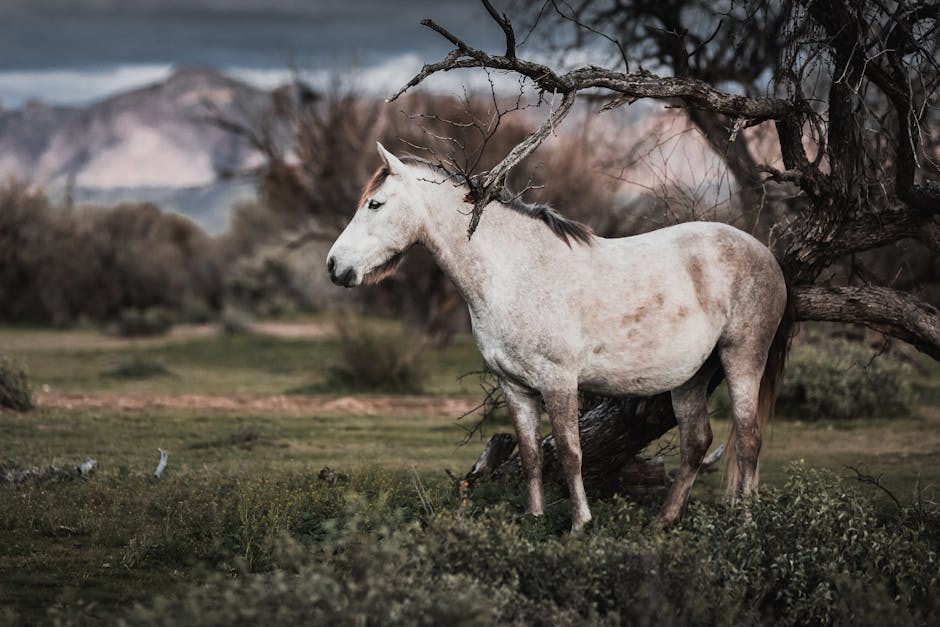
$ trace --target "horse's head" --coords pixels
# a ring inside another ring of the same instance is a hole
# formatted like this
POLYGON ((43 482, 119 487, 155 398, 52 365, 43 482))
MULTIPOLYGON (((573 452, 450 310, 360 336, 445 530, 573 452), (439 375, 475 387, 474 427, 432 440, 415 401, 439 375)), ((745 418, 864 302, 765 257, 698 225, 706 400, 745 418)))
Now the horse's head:
POLYGON ((409 167, 378 143, 378 150, 384 162, 365 189, 355 215, 334 243, 327 257, 327 269, 333 282, 346 287, 375 283, 390 275, 396 268, 404 252, 419 240, 423 223, 413 187, 418 180, 409 167))

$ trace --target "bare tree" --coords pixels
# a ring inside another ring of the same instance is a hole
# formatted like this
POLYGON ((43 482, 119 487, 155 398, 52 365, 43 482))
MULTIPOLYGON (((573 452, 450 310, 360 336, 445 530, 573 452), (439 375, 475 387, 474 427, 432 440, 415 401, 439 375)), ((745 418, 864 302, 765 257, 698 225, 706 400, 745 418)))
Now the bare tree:
MULTIPOLYGON (((940 4, 925 1, 841 0, 727 0, 550 0, 522 16, 528 27, 521 39, 509 17, 484 0, 481 5, 505 35, 505 50, 490 52, 474 47, 431 19, 422 21, 454 46, 444 58, 426 65, 391 100, 439 72, 471 68, 502 71, 524 77, 540 91, 547 110, 541 125, 511 148, 497 165, 470 178, 472 210, 467 229, 471 236, 487 204, 501 193, 507 177, 567 118, 579 98, 603 99, 605 110, 649 98, 683 110, 725 162, 736 181, 741 209, 754 211, 772 198, 775 210, 766 212, 763 234, 774 233, 798 320, 849 321, 903 340, 932 357, 940 360, 940 310, 914 293, 876 282, 871 273, 850 272, 837 284, 826 270, 860 253, 909 239, 933 255, 940 251, 940 189, 938 160, 940 4), (520 53, 521 43, 540 33, 560 50, 580 49, 605 61, 564 70, 520 53), (774 158, 759 160, 748 140, 752 126, 774 138, 774 158)), ((582 415, 582 432, 603 429, 608 445, 632 430, 616 457, 623 459, 676 424, 669 402, 660 397, 644 402, 603 403, 582 415)), ((585 447, 585 473, 611 471, 606 445, 595 450, 585 447)))

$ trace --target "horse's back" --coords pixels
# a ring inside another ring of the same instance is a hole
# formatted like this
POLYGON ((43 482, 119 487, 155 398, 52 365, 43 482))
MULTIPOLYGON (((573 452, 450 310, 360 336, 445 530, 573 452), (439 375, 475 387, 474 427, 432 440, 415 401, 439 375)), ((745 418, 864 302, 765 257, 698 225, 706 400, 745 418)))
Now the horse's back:
POLYGON ((771 251, 753 237, 726 224, 693 221, 641 235, 617 239, 599 239, 594 243, 589 271, 584 275, 581 313, 583 342, 581 383, 600 392, 653 393, 668 390, 686 381, 698 370, 719 342, 733 342, 750 327, 761 336, 774 333, 785 305, 786 289, 781 270, 771 251))
POLYGON ((675 289, 681 291, 691 288, 695 293, 696 300, 705 309, 718 313, 753 291, 764 292, 785 289, 783 274, 773 253, 753 236, 726 224, 714 222, 689 222, 630 237, 610 239, 598 238, 594 259, 603 273, 611 282, 626 281, 640 292, 675 289))

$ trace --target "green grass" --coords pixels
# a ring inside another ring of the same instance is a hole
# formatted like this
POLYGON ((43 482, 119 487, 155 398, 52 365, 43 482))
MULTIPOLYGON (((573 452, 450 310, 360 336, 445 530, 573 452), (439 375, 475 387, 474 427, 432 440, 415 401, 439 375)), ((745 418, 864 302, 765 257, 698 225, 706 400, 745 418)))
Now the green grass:
MULTIPOLYGON (((28 413, 0 413, 0 463, 33 466, 76 464, 93 456, 101 468, 91 480, 50 480, 0 488, 0 622, 46 623, 56 611, 66 623, 98 624, 126 614, 132 602, 150 603, 155 594, 190 595, 194 583, 228 581, 233 573, 263 572, 286 563, 280 553, 287 537, 322 552, 338 517, 344 520, 358 495, 366 497, 366 535, 412 523, 448 526, 465 511, 443 469, 464 473, 479 453, 478 441, 458 448, 463 432, 450 413, 433 409, 448 396, 478 396, 474 377, 459 385, 457 375, 480 367, 480 359, 471 339, 465 335, 445 351, 429 351, 429 400, 421 411, 394 411, 394 415, 185 407, 38 409, 28 413), (316 478, 324 465, 350 476, 343 486, 328 486, 316 478), (162 481, 152 478, 159 447, 169 451, 169 467, 162 481), (426 508, 447 520, 433 522, 426 508)), ((290 339, 252 335, 206 335, 141 342, 108 338, 106 348, 94 348, 94 331, 54 332, 0 329, 0 351, 8 339, 29 369, 34 388, 79 394, 150 394, 279 395, 294 387, 319 383, 341 352, 337 337, 290 339), (160 364, 171 376, 111 377, 116 365, 160 364)), ((877 476, 907 507, 926 497, 936 501, 940 478, 940 376, 934 366, 914 383, 922 399, 915 415, 903 418, 801 422, 790 419, 775 420, 762 454, 762 485, 775 495, 794 477, 792 467, 829 469, 888 516, 896 508, 879 489, 856 483, 848 464, 877 476)), ((474 534, 487 534, 523 509, 520 486, 492 486, 473 495, 474 534)), ((645 523, 655 514, 656 503, 644 504, 639 513, 627 514, 620 505, 594 501, 598 532, 606 543, 619 534, 646 539, 645 523), (637 527, 624 532, 621 518, 628 515, 637 527)), ((552 488, 547 522, 532 526, 524 521, 509 524, 511 533, 532 534, 535 544, 526 549, 541 560, 539 545, 562 538, 569 514, 562 492, 552 488)), ((694 508, 706 507, 694 526, 722 506, 720 475, 702 476, 693 491, 694 508)), ((715 419, 715 443, 726 437, 727 421, 715 419)), ((424 550, 446 552, 454 547, 422 545, 424 550)))
MULTIPOLYGON (((74 393, 98 392, 172 394, 188 393, 269 395, 282 394, 297 388, 324 386, 329 368, 339 361, 341 354, 340 338, 332 337, 288 339, 262 335, 232 335, 216 334, 194 337, 188 340, 140 341, 106 338, 107 349, 87 348, 96 332, 67 331, 62 334, 80 348, 71 348, 66 340, 59 350, 49 331, 19 331, 15 352, 28 364, 34 387, 41 388, 44 384, 56 391, 74 393), (107 376, 107 371, 134 353, 145 354, 149 360, 160 364, 177 376, 169 378, 124 379, 107 376), (38 350, 25 349, 31 344, 38 346, 38 350)), ((425 393, 433 395, 476 395, 477 389, 473 380, 460 384, 457 379, 462 373, 482 368, 482 360, 470 336, 463 336, 444 350, 427 349, 429 377, 425 393)), ((4 345, 1 341, 15 332, 0 330, 0 351, 4 345)))

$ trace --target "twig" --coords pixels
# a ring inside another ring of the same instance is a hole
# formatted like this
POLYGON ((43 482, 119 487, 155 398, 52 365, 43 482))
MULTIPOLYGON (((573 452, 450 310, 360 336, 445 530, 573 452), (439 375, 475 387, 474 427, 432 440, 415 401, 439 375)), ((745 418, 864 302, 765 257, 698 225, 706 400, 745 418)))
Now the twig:
POLYGON ((411 468, 413 479, 413 483, 426 514, 430 516, 434 513, 428 497, 414 466, 412 464, 411 468))
POLYGON ((473 209, 468 231, 468 239, 472 236, 476 229, 485 206, 499 197, 504 187, 509 171, 530 155, 549 135, 553 133, 557 125, 564 119, 571 109, 575 101, 576 94, 572 91, 565 93, 559 106, 551 112, 547 118, 538 129, 516 145, 509 154, 484 176, 481 183, 472 187, 467 199, 473 203, 473 209))
POLYGON ((154 473, 154 475, 157 479, 161 479, 164 472, 167 466, 167 462, 168 456, 167 452, 163 448, 158 448, 160 455, 160 459, 154 473))
POLYGON ((895 504, 899 510, 903 512, 904 508, 899 500, 881 481, 883 475, 876 476, 866 473, 855 467, 847 464, 846 467, 856 473, 856 478, 859 482, 877 487, 885 493, 895 504))
POLYGON ((485 435, 484 426, 494 416, 496 411, 505 405, 505 401, 502 395, 502 391, 498 384, 491 383, 488 378, 493 374, 485 370, 467 372, 459 376, 457 380, 462 381, 466 376, 476 375, 480 376, 479 386, 484 393, 484 399, 478 404, 457 418, 458 422, 482 410, 482 417, 470 427, 463 427, 465 431, 465 436, 458 446, 463 446, 470 442, 474 435, 479 432, 481 436, 485 435))

